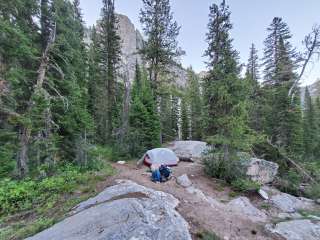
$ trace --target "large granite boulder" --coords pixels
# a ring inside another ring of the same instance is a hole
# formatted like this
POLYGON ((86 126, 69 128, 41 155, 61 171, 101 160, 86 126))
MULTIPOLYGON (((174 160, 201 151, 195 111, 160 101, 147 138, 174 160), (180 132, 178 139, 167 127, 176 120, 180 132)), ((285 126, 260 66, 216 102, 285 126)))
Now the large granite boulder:
POLYGON ((208 149, 207 143, 199 141, 174 141, 168 145, 168 148, 172 150, 181 160, 189 160, 194 161, 202 159, 203 155, 208 149))
POLYGON ((314 223, 309 220, 294 220, 286 222, 281 222, 275 225, 270 224, 266 225, 266 230, 274 234, 282 236, 284 239, 289 240, 319 240, 320 238, 320 223, 314 223))
POLYGON ((272 196, 270 199, 271 203, 282 212, 289 213, 293 213, 297 211, 298 210, 304 210, 313 209, 315 206, 315 202, 312 200, 304 198, 300 198, 284 193, 281 192, 272 196))
POLYGON ((171 195, 166 193, 146 188, 131 181, 120 181, 117 185, 108 188, 95 197, 88 200, 78 205, 68 218, 48 229, 28 239, 33 240, 93 240, 97 239, 120 240, 134 239, 145 240, 160 240, 164 239, 173 240, 192 240, 188 228, 188 224, 175 209, 180 202, 171 195))
POLYGON ((246 175, 247 174, 251 179, 251 180, 255 181, 261 184, 265 184, 273 182, 274 179, 278 172, 278 168, 279 168, 278 164, 268 161, 262 159, 252 158, 251 158, 247 165, 248 166, 246 175))

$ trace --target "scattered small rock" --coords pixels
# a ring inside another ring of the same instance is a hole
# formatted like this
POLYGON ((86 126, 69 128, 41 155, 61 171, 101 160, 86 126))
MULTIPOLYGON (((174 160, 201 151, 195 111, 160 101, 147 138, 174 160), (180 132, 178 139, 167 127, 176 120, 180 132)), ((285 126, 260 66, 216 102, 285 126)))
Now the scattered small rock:
POLYGON ((261 189, 259 189, 258 194, 265 200, 269 200, 269 198, 268 193, 261 189))
POLYGON ((292 220, 294 221, 282 222, 281 222, 275 225, 271 224, 267 224, 265 228, 266 228, 266 230, 274 234, 281 235, 284 239, 289 240, 319 240, 320 238, 320 226, 319 222, 318 224, 313 223, 309 220, 292 220))
POLYGON ((320 199, 317 199, 315 202, 320 205, 320 199))
POLYGON ((295 220, 303 218, 303 216, 301 214, 297 213, 279 213, 278 216, 278 218, 288 220, 288 219, 291 220, 295 220))
POLYGON ((177 178, 177 183, 183 187, 186 188, 191 186, 192 184, 192 183, 186 174, 183 175, 177 178))
POLYGON ((122 165, 126 164, 126 161, 118 161, 117 164, 122 165))

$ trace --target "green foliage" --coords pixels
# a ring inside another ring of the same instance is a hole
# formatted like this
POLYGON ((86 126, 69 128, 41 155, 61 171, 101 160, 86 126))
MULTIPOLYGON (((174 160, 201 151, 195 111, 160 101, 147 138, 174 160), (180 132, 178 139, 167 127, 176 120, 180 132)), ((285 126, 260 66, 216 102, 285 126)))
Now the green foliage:
POLYGON ((305 190, 305 194, 308 198, 313 199, 315 200, 320 199, 320 184, 312 184, 311 186, 307 187, 306 192, 305 190))
POLYGON ((303 179, 301 175, 295 170, 293 169, 288 170, 290 171, 286 171, 286 173, 282 173, 280 178, 276 181, 276 185, 279 190, 284 192, 298 196, 300 196, 301 195, 300 186, 303 181, 303 179))
MULTIPOLYGON (((186 71, 188 71, 188 81, 187 90, 185 95, 183 100, 187 102, 190 109, 189 118, 191 119, 185 120, 189 122, 190 122, 189 127, 191 131, 191 139, 194 140, 201 140, 202 136, 202 95, 200 91, 200 79, 197 75, 193 70, 194 69, 190 68, 186 71)), ((182 122, 183 124, 183 120, 182 118, 182 122)))
POLYGON ((156 98, 158 96, 160 86, 161 88, 160 74, 164 72, 173 61, 182 54, 180 49, 178 49, 177 37, 178 37, 180 29, 176 21, 174 21, 169 0, 143 0, 143 7, 140 12, 140 20, 145 35, 147 39, 141 51, 145 59, 149 62, 148 67, 149 76, 151 83, 151 87, 156 98))
POLYGON ((236 151, 246 151, 250 149, 254 140, 254 136, 248 126, 247 98, 246 93, 246 82, 239 78, 240 69, 238 62, 238 52, 233 49, 230 33, 232 27, 229 8, 223 0, 220 6, 213 4, 210 8, 209 31, 207 35, 208 48, 205 55, 209 58, 208 66, 210 69, 208 76, 204 79, 203 85, 204 97, 204 119, 206 139, 215 149, 218 153, 216 160, 211 164, 218 164, 218 176, 227 177, 224 173, 231 166, 233 166, 236 151), (228 167, 223 161, 230 162, 228 167))
POLYGON ((58 175, 41 180, 37 181, 29 179, 25 179, 24 181, 17 181, 6 179, 0 181, 0 215, 7 214, 11 214, 22 211, 30 209, 48 200, 57 194, 61 194, 70 193, 75 189, 77 185, 85 183, 88 179, 88 175, 81 173, 77 167, 68 166, 63 168, 58 175))
POLYGON ((224 153, 222 152, 213 152, 213 151, 206 154, 204 161, 205 168, 205 172, 210 176, 216 178, 224 180, 229 183, 231 183, 239 179, 244 179, 246 171, 244 170, 246 169, 245 165, 241 162, 239 157, 235 155, 231 155, 227 162, 224 157, 224 153))
POLYGON ((138 65, 136 69, 137 72, 135 81, 133 85, 131 102, 131 106, 129 114, 129 134, 128 138, 129 152, 131 156, 135 157, 139 157, 148 150, 156 147, 160 146, 160 126, 159 117, 156 108, 154 97, 151 89, 150 82, 147 78, 145 71, 141 73, 141 69, 138 65))
POLYGON ((256 182, 252 181, 248 179, 240 179, 242 178, 234 180, 231 184, 232 188, 236 191, 243 192, 256 192, 260 189, 261 185, 256 182))
POLYGON ((220 240, 222 239, 215 234, 215 233, 207 231, 201 231, 203 232, 198 232, 196 235, 198 239, 205 240, 220 240))

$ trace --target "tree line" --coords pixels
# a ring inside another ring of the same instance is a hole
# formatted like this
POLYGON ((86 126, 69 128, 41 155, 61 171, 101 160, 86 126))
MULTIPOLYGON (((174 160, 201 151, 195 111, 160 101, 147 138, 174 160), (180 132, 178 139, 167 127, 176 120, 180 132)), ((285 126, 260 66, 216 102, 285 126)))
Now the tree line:
POLYGON ((147 150, 176 139, 208 141, 215 153, 212 161, 228 163, 238 159, 237 154, 242 151, 280 163, 284 173, 293 168, 287 158, 300 163, 319 164, 318 156, 320 129, 319 123, 320 101, 311 99, 307 88, 302 106, 299 84, 307 66, 319 52, 319 27, 315 27, 304 40, 305 52, 300 53, 292 46, 290 29, 282 18, 275 17, 268 28, 263 57, 259 60, 257 48, 252 44, 247 65, 244 70, 230 35, 232 29, 231 12, 224 0, 220 5, 214 4, 210 7, 207 39, 208 47, 205 53, 208 72, 201 78, 191 67, 186 70, 187 82, 183 88, 177 86, 172 67, 179 67, 178 60, 184 53, 177 43, 180 27, 174 19, 169 0, 144 0, 139 16, 145 38, 143 46, 136 54, 142 56, 142 61, 137 61, 134 81, 129 92, 125 79, 118 73, 121 66, 121 41, 118 31, 118 21, 113 0, 103 0, 100 21, 92 27, 90 45, 85 42, 85 29, 79 1, 53 0, 7 1, 0 0, 0 163, 0 176, 14 176, 23 177, 38 173, 43 166, 50 171, 56 164, 73 163, 88 168, 95 160, 91 150, 98 145, 112 148, 115 157, 138 157, 147 150))

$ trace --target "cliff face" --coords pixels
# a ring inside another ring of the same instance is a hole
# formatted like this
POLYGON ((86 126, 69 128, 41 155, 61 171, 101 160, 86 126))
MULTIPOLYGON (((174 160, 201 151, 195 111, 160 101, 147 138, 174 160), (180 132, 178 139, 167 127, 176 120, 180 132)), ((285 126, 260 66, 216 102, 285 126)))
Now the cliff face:
MULTIPOLYGON (((130 84, 133 82, 135 74, 135 65, 137 61, 140 65, 142 62, 142 58, 138 51, 143 47, 144 40, 142 36, 131 21, 127 16, 121 14, 117 14, 118 22, 118 32, 121 39, 121 46, 122 56, 120 68, 120 74, 124 81, 130 84)), ((177 65, 170 67, 171 77, 171 82, 175 85, 182 88, 186 87, 187 79, 187 71, 177 64, 177 65)), ((90 44, 90 30, 86 30, 86 42, 90 44)))

